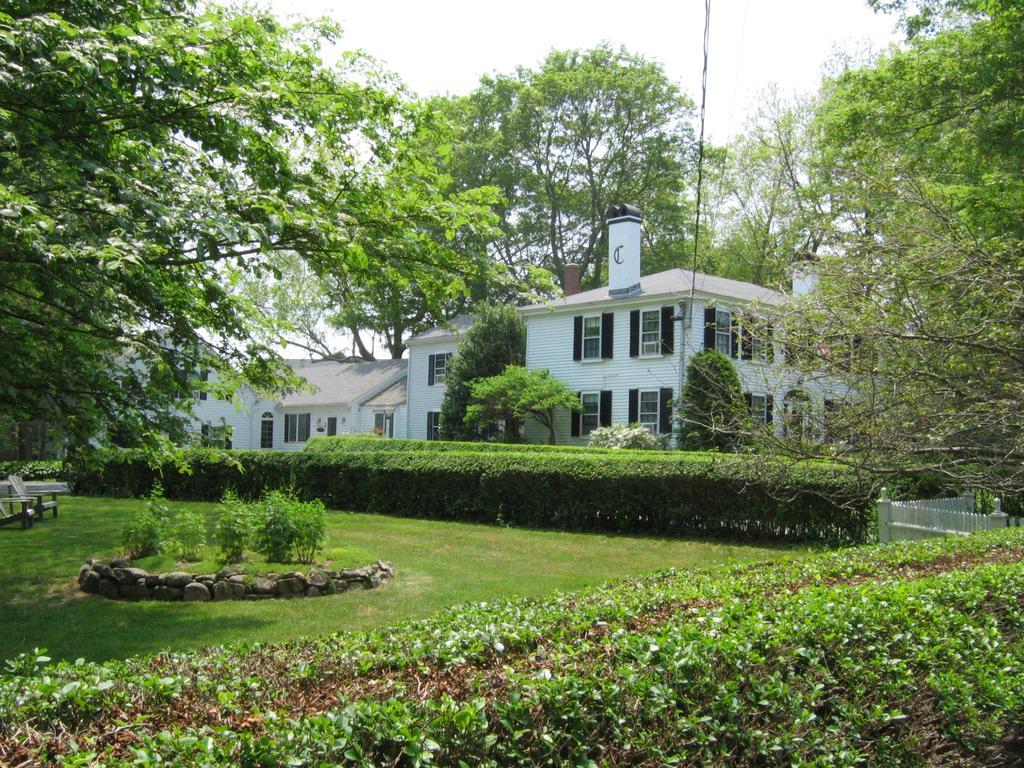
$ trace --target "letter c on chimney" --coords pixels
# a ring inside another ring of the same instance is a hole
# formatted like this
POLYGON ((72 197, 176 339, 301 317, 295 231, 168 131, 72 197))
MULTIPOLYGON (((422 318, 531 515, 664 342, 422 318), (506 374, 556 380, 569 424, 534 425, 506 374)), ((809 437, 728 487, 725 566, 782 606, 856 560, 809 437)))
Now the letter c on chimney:
POLYGON ((616 264, 622 264, 623 262, 620 253, 623 247, 621 244, 614 249, 613 255, 613 259, 616 264))

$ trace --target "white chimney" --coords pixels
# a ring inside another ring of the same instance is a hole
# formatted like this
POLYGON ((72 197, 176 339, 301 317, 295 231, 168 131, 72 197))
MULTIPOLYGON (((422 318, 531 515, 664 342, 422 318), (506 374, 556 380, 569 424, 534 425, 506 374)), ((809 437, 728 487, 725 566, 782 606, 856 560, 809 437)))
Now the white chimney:
POLYGON ((640 290, 640 260, 642 215, 638 208, 624 204, 613 204, 607 211, 609 254, 609 296, 618 298, 638 294, 640 290))
POLYGON ((792 293, 795 298, 811 293, 817 288, 818 280, 818 264, 817 255, 810 253, 803 253, 795 260, 792 267, 792 293))

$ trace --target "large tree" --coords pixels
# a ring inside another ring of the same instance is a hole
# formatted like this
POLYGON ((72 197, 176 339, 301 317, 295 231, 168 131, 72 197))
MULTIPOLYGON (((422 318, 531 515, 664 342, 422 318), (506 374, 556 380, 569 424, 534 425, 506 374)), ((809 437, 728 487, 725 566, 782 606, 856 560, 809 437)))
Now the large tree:
POLYGON ((505 437, 510 442, 519 442, 521 425, 529 416, 548 431, 548 444, 556 445, 555 415, 560 409, 580 410, 579 397, 560 380, 553 377, 547 369, 529 370, 519 365, 509 365, 500 374, 470 382, 470 401, 464 420, 470 428, 480 430, 501 420, 505 426, 505 437))
POLYGON ((566 263, 582 264, 584 286, 599 285, 606 264, 606 211, 611 203, 629 202, 642 208, 645 218, 645 272, 676 266, 686 250, 693 219, 688 186, 694 166, 694 141, 691 127, 692 103, 667 77, 660 65, 624 50, 602 45, 591 50, 554 51, 535 69, 520 67, 515 73, 485 77, 474 93, 441 104, 462 127, 462 135, 451 160, 452 174, 464 186, 494 185, 501 191, 505 203, 498 207, 502 235, 492 248, 494 257, 515 270, 531 265, 546 268, 562 280, 566 263))
POLYGON ((363 249, 359 239, 399 238, 409 230, 407 201, 421 191, 431 227, 459 230, 463 212, 413 185, 400 205, 389 206, 387 170, 403 165, 422 117, 360 56, 344 56, 338 68, 324 67, 317 52, 320 42, 336 38, 337 29, 319 23, 286 27, 266 13, 197 6, 189 0, 100 0, 65 3, 13 0, 0 11, 0 225, 0 333, 6 354, 0 384, 0 420, 46 418, 82 442, 110 423, 141 437, 174 434, 183 425, 177 399, 198 368, 216 369, 224 395, 243 381, 267 390, 288 383, 281 361, 252 330, 267 320, 253 305, 234 295, 227 266, 254 273, 271 267, 267 258, 281 252, 298 254, 316 274, 343 268, 364 269, 381 256, 363 249))
MULTIPOLYGON (((792 308, 779 323, 793 338, 814 338, 799 355, 811 377, 820 371, 852 381, 858 393, 831 417, 829 431, 841 441, 829 448, 835 458, 881 473, 923 469, 941 473, 960 483, 1014 491, 1024 488, 1024 144, 1019 138, 1024 112, 1024 6, 998 2, 924 2, 907 12, 908 44, 868 66, 848 71, 828 84, 819 120, 824 139, 821 151, 835 167, 833 198, 841 214, 834 232, 837 251, 820 259, 820 289, 792 308)), ((905 10, 903 3, 877 3, 905 10)))

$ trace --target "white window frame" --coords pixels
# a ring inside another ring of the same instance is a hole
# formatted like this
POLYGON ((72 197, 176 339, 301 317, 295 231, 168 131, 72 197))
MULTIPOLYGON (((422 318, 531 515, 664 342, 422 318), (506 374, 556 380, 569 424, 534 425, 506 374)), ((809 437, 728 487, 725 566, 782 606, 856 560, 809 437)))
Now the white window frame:
POLYGON ((269 411, 262 413, 260 424, 260 445, 261 449, 273 449, 274 427, 274 414, 269 411), (269 441, 265 441, 266 431, 269 425, 269 441), (263 444, 269 442, 268 446, 263 444))
POLYGON ((309 440, 311 424, 311 412, 305 412, 303 413, 297 413, 285 414, 285 430, 284 443, 303 443, 309 440), (303 422, 305 427, 305 438, 302 437, 303 430, 302 428, 303 422))
POLYGON ((640 310, 640 322, 639 324, 640 336, 639 344, 641 357, 648 357, 661 356, 662 352, 662 330, 661 323, 662 313, 660 307, 656 309, 644 309, 640 310), (656 328, 652 341, 646 338, 653 332, 645 330, 645 318, 653 314, 656 319, 656 328))
POLYGON ((661 411, 660 390, 654 389, 652 390, 640 390, 638 394, 637 411, 638 424, 647 428, 655 435, 660 434, 660 413, 661 411), (653 421, 649 419, 645 421, 645 412, 650 416, 651 410, 645 411, 644 406, 645 395, 653 395, 654 408, 653 415, 653 421))
POLYGON ((728 357, 732 357, 732 314, 731 310, 725 308, 715 307, 715 349, 728 357), (723 318, 725 319, 724 330, 722 324, 723 318))
POLYGON ((428 431, 426 438, 429 441, 436 441, 441 439, 440 430, 440 411, 428 411, 428 414, 433 412, 434 416, 432 429, 428 431))
POLYGON ((768 396, 764 393, 751 393, 751 415, 760 425, 767 425, 767 412, 768 396), (758 406, 758 400, 760 400, 760 406, 758 406))
POLYGON ((749 317, 744 317, 742 321, 744 325, 743 331, 740 336, 741 339, 750 339, 750 362, 768 363, 769 357, 770 341, 763 318, 749 317), (745 327, 748 323, 752 326, 748 329, 745 327))
POLYGON ((582 322, 581 360, 601 360, 602 343, 603 319, 601 314, 584 315, 582 322), (587 329, 588 321, 596 320, 597 334, 588 334, 587 329), (596 341, 596 354, 588 354, 587 349, 587 340, 596 341))
POLYGON ((580 392, 580 402, 581 406, 580 417, 580 437, 588 436, 595 429, 600 428, 600 391, 580 392), (592 397, 593 398, 594 410, 592 414, 588 414, 587 407, 587 400, 592 397), (592 425, 588 427, 588 418, 594 419, 592 425))
POLYGON ((434 384, 441 384, 445 383, 448 365, 448 361, 453 353, 438 353, 434 355, 434 384))

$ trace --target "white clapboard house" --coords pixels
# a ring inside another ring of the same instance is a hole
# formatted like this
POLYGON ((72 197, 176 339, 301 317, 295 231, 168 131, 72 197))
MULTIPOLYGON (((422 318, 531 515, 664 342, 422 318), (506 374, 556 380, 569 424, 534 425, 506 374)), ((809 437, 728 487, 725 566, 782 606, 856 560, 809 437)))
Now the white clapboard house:
MULTIPOLYGON (((678 397, 689 358, 703 348, 716 348, 733 360, 753 415, 781 432, 807 419, 812 408, 825 408, 849 395, 842 383, 805 382, 797 372, 788 369, 769 326, 755 320, 758 308, 784 303, 786 295, 757 285, 677 268, 641 277, 641 213, 628 205, 617 205, 609 213, 609 286, 580 292, 578 267, 567 267, 565 298, 521 308, 527 328, 526 367, 547 370, 579 394, 581 410, 557 414, 556 435, 561 444, 586 444, 589 433, 599 426, 639 423, 662 435, 672 434, 672 402, 678 397)), ((409 340, 407 436, 414 439, 437 439, 446 366, 473 318, 461 317, 446 328, 436 328, 409 340)), ((795 274, 794 291, 813 290, 813 273, 807 268, 795 274)), ((527 423, 526 438, 531 442, 544 442, 548 436, 537 424, 527 423)))

